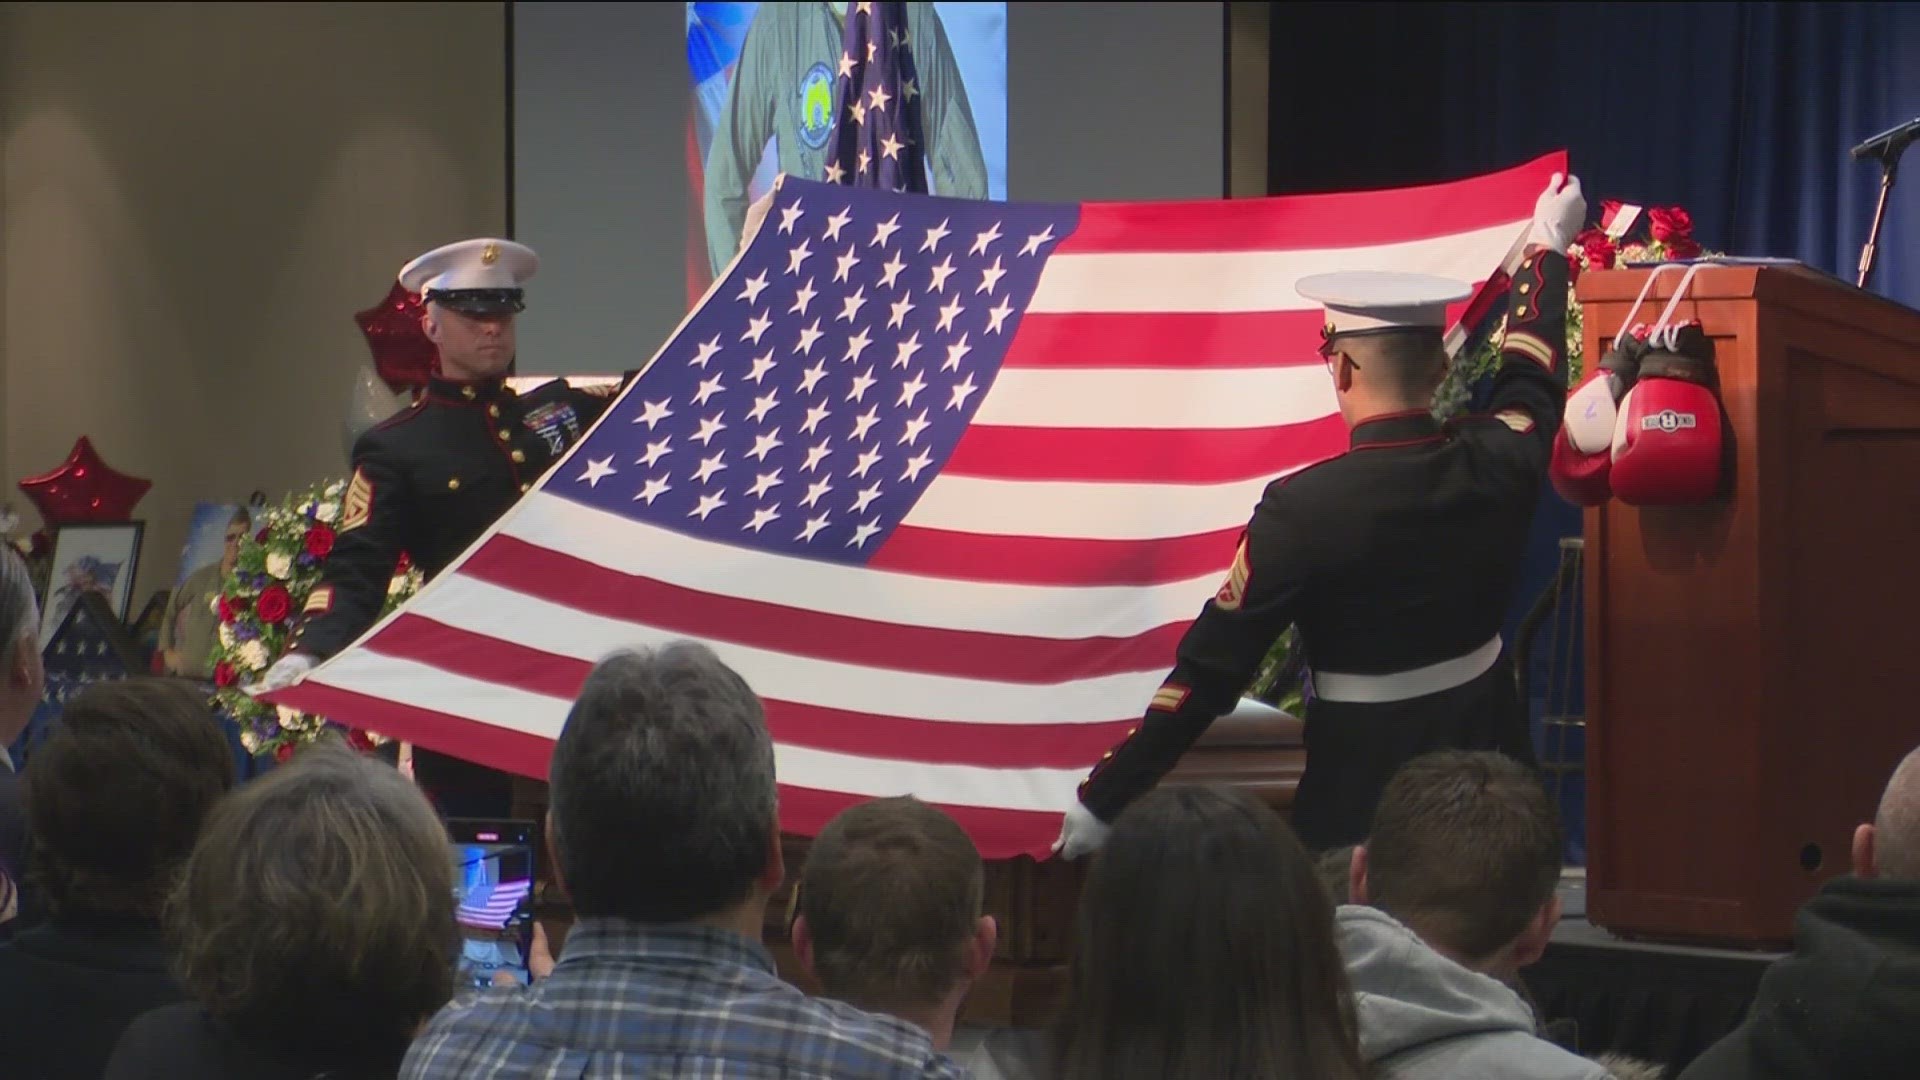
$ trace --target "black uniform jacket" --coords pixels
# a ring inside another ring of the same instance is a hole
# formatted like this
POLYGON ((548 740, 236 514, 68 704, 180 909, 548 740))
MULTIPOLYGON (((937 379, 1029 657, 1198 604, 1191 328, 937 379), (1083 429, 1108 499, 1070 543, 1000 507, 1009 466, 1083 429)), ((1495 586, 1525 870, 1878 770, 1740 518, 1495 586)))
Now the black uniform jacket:
POLYGON ((604 411, 612 395, 574 389, 559 379, 520 396, 498 379, 463 384, 435 378, 418 401, 361 435, 353 450, 353 474, 343 502, 336 543, 310 596, 292 648, 324 658, 347 646, 377 620, 402 551, 430 579, 458 556, 529 488, 604 411))
POLYGON ((1214 719, 1233 708, 1277 636, 1297 623, 1311 671, 1359 675, 1395 674, 1463 656, 1490 642, 1502 628, 1564 406, 1566 260, 1560 253, 1530 251, 1514 274, 1502 355, 1487 413, 1459 418, 1442 428, 1426 410, 1368 418, 1353 427, 1349 452, 1269 484, 1243 536, 1227 577, 1181 640, 1173 670, 1147 708, 1143 722, 1096 766, 1079 791, 1084 806, 1105 821, 1158 782, 1214 719))

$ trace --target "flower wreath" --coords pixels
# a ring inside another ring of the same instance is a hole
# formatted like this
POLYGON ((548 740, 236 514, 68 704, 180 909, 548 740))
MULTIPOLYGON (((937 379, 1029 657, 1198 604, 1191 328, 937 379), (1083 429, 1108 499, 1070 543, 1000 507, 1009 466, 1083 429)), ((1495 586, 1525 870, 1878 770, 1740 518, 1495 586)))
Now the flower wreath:
MULTIPOLYGON (((1718 252, 1708 252, 1693 238, 1693 222, 1688 210, 1675 206, 1647 209, 1613 200, 1602 202, 1599 222, 1576 235, 1567 252, 1569 263, 1569 287, 1566 324, 1567 372, 1569 387, 1577 386, 1584 374, 1583 311, 1571 288, 1584 270, 1610 269, 1621 263, 1656 263, 1718 256, 1718 252)), ((1497 369, 1501 361, 1500 344, 1504 336, 1505 314, 1472 342, 1456 361, 1435 397, 1434 414, 1444 420, 1463 410, 1471 399, 1474 386, 1497 369)))
MULTIPOLYGON (((238 722, 242 743, 251 754, 270 753, 283 762, 299 744, 312 742, 328 730, 342 732, 350 745, 365 750, 388 741, 381 735, 335 724, 325 718, 259 702, 239 688, 254 684, 286 650, 308 596, 321 577, 321 565, 334 546, 346 481, 336 479, 288 496, 279 506, 255 510, 253 536, 240 544, 236 562, 213 603, 220 620, 213 657, 216 701, 238 722)), ((391 612, 420 589, 424 577, 403 554, 387 592, 381 615, 391 612)))

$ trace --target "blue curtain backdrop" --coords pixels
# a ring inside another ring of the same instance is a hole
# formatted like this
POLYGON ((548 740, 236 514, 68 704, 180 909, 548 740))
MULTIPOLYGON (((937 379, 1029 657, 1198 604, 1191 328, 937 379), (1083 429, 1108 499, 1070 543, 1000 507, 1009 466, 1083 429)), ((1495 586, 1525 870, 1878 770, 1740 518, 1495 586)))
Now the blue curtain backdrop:
MULTIPOLYGON (((1733 254, 1793 257, 1853 282, 1878 193, 1879 168, 1847 157, 1850 146, 1920 113, 1920 5, 1857 3, 1381 3, 1271 5, 1270 189, 1277 194, 1425 183, 1494 170, 1564 146, 1596 212, 1600 199, 1687 207, 1704 246, 1733 254)), ((1871 290, 1920 309, 1920 146, 1909 151, 1884 227, 1871 290)), ((1560 537, 1580 534, 1580 513, 1549 492, 1541 505, 1508 632, 1553 577, 1560 537)), ((1583 854, 1580 792, 1565 798, 1575 861, 1583 854)), ((1579 712, 1582 691, 1576 669, 1568 709, 1579 712)), ((1535 685, 1535 716, 1549 704, 1535 685)))

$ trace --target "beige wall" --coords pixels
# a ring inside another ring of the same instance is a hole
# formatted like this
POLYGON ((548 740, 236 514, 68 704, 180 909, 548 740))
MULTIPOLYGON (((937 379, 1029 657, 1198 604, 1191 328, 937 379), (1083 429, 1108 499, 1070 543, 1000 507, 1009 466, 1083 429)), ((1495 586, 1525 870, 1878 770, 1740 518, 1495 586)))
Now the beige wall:
POLYGON ((381 299, 401 262, 435 244, 505 228, 505 18, 502 4, 100 4, 0 3, 0 472, 7 500, 31 523, 35 516, 14 482, 54 466, 85 433, 111 466, 155 481, 136 513, 149 523, 133 607, 172 581, 194 501, 239 499, 256 488, 272 495, 346 471, 343 429, 355 375, 369 357, 351 314, 381 299))
POLYGON ((1268 154, 1270 20, 1271 16, 1269 3, 1228 3, 1228 30, 1227 39, 1229 83, 1227 128, 1228 146, 1228 196, 1233 197, 1256 197, 1268 194, 1269 163, 1268 154))

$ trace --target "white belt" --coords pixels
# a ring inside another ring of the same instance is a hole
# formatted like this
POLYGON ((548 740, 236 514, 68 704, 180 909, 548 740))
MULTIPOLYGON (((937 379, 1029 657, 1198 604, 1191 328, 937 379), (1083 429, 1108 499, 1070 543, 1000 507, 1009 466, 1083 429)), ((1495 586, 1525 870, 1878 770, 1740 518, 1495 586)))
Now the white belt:
POLYGON ((1497 633, 1489 642, 1466 655, 1415 669, 1383 675, 1360 675, 1315 671, 1310 675, 1314 697, 1331 701, 1374 704, 1405 700, 1443 691, 1465 684, 1490 670, 1499 658, 1503 640, 1497 633))

